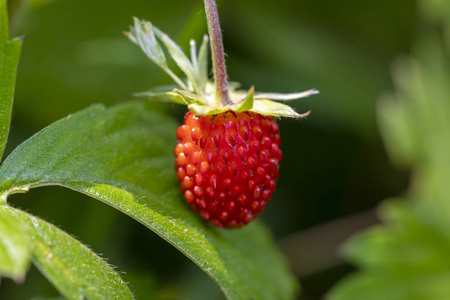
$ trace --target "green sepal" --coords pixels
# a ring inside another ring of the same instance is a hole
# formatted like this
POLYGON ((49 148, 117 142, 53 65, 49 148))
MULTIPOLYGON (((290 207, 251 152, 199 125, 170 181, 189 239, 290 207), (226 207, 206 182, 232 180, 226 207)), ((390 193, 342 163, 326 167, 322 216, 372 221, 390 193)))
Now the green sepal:
MULTIPOLYGON (((153 26, 153 31, 156 36, 163 42, 170 55, 175 62, 178 66, 185 74, 188 78, 190 82, 193 86, 196 92, 199 93, 199 84, 198 80, 194 74, 194 69, 192 64, 181 48, 166 34, 157 28, 158 27, 153 26)), ((149 23, 151 22, 146 22, 149 23)))
POLYGON ((134 43, 138 45, 147 56, 151 60, 167 73, 178 85, 184 89, 188 89, 188 87, 168 66, 164 52, 161 46, 155 36, 155 32, 152 24, 149 22, 142 20, 142 21, 137 18, 134 18, 134 27, 131 27, 129 32, 124 32, 125 35, 134 43))
POLYGON ((222 107, 218 108, 205 105, 195 104, 190 104, 189 106, 188 104, 188 109, 197 115, 213 115, 222 113, 230 110, 229 107, 222 107))
POLYGON ((208 35, 205 34, 203 38, 202 42, 199 48, 198 57, 198 70, 200 81, 203 85, 204 84, 208 82, 208 45, 209 39, 208 35))
POLYGON ((249 111, 264 115, 298 118, 306 117, 310 113, 298 114, 290 106, 275 102, 292 100, 306 97, 319 93, 314 89, 299 93, 289 93, 285 94, 275 93, 255 93, 253 86, 248 92, 238 90, 240 84, 235 82, 228 82, 229 96, 233 104, 225 106, 218 106, 215 102, 215 84, 208 79, 208 35, 204 36, 198 51, 195 40, 190 40, 190 59, 176 43, 166 34, 148 22, 135 19, 134 26, 127 35, 132 41, 140 46, 147 56, 171 76, 181 89, 176 88, 171 90, 145 92, 136 94, 153 100, 166 101, 187 105, 189 109, 197 115, 212 115, 229 111, 240 112, 249 111), (179 78, 168 68, 162 48, 158 41, 162 42, 170 56, 187 77, 186 83, 179 78))
POLYGON ((310 113, 310 111, 302 114, 298 114, 294 109, 287 105, 269 100, 256 100, 254 103, 253 108, 249 111, 264 115, 279 116, 296 118, 297 119, 307 117, 310 113))
POLYGON ((236 104, 239 106, 235 109, 231 109, 234 110, 236 112, 242 112, 247 111, 252 109, 254 104, 254 87, 252 86, 249 91, 245 99, 239 104, 236 104))
POLYGON ((174 93, 175 93, 184 100, 184 104, 191 105, 189 104, 193 104, 206 105, 205 101, 202 98, 202 97, 198 95, 184 90, 174 89, 174 93))
POLYGON ((197 115, 210 115, 223 113, 227 111, 241 112, 248 111, 253 107, 253 102, 254 88, 252 87, 249 91, 246 97, 241 101, 236 104, 220 107, 214 107, 204 104, 195 103, 188 105, 189 110, 193 111, 197 115))
POLYGON ((319 92, 319 91, 314 89, 310 89, 310 90, 298 93, 256 93, 254 97, 256 99, 265 99, 270 100, 283 101, 294 100, 311 96, 312 95, 320 93, 319 92))
POLYGON ((186 103, 180 95, 171 91, 167 91, 169 92, 144 92, 133 94, 136 96, 142 97, 153 100, 164 102, 171 102, 185 105, 186 103))
POLYGON ((154 62, 159 66, 163 68, 168 68, 166 58, 163 50, 156 39, 155 35, 152 29, 153 27, 150 22, 141 21, 137 18, 133 18, 134 22, 134 27, 131 27, 130 32, 125 32, 125 35, 134 43, 140 46, 146 55, 154 62))

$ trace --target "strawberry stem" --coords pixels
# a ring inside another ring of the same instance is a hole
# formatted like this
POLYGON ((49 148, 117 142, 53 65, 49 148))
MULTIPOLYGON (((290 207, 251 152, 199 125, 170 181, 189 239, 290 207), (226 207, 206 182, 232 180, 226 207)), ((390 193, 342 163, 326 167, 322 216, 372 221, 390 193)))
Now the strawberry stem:
POLYGON ((215 0, 204 0, 206 14, 210 39, 214 77, 216 90, 215 97, 215 104, 219 106, 224 106, 232 104, 228 91, 228 85, 227 76, 221 31, 217 9, 217 6, 215 0))

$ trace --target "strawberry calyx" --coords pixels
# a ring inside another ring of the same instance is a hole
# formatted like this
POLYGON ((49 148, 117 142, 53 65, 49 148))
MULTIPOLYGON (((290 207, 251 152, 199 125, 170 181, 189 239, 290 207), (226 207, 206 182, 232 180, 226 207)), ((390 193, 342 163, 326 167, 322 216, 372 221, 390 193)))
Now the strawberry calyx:
POLYGON ((314 89, 299 93, 289 93, 285 94, 275 93, 257 93, 252 86, 248 91, 238 89, 240 84, 232 82, 227 84, 229 99, 227 105, 218 101, 216 85, 208 76, 208 47, 209 39, 207 35, 204 36, 198 50, 194 39, 190 41, 190 60, 183 51, 169 36, 147 21, 134 18, 134 25, 125 34, 131 41, 139 46, 147 56, 151 60, 166 72, 174 81, 177 85, 159 87, 146 92, 141 92, 136 95, 155 100, 170 102, 187 105, 189 110, 198 115, 213 115, 223 113, 227 111, 241 112, 248 111, 260 114, 278 117, 280 116, 296 118, 302 118, 308 116, 310 112, 299 114, 293 108, 277 101, 283 101, 299 99, 319 93, 314 89), (181 79, 168 66, 163 46, 187 78, 181 79))

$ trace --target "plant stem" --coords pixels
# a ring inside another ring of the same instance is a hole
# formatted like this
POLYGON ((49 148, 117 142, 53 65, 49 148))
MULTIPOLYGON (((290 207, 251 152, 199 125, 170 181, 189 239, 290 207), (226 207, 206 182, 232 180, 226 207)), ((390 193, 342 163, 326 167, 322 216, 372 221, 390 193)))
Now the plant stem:
POLYGON ((215 0, 204 0, 206 14, 208 26, 208 30, 210 38, 214 77, 216 90, 215 99, 216 105, 221 106, 232 104, 228 91, 228 85, 227 76, 221 31, 217 9, 217 6, 215 0))

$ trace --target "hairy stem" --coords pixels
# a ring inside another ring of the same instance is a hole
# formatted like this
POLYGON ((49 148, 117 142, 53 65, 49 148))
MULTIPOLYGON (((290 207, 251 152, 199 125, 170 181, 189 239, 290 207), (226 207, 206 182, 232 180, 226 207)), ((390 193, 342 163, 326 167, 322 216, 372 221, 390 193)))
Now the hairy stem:
POLYGON ((204 0, 205 8, 207 19, 209 36, 210 36, 213 67, 214 76, 216 92, 215 97, 216 105, 223 106, 232 104, 228 91, 228 85, 227 76, 221 31, 217 9, 217 6, 215 0, 204 0))

